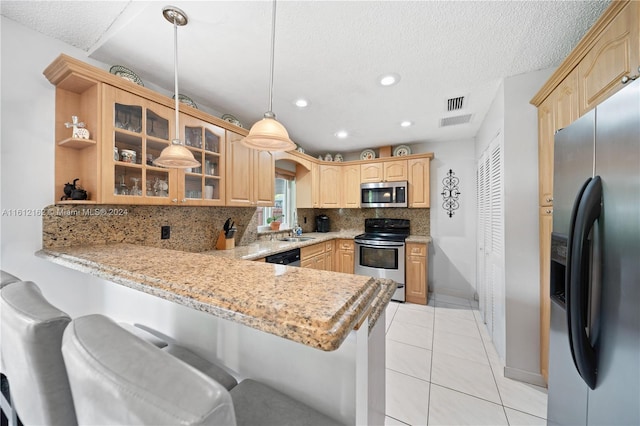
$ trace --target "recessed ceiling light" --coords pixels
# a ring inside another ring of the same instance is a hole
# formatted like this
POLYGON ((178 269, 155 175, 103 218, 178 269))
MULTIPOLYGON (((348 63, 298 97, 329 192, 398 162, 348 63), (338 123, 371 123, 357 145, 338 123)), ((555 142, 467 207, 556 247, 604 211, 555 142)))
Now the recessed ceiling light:
POLYGON ((380 85, 385 86, 390 86, 395 84, 399 82, 400 78, 399 74, 392 73, 391 74, 387 74, 379 77, 378 81, 380 85))
POLYGON ((344 139, 348 137, 348 132, 343 130, 342 130, 335 133, 335 136, 340 139, 344 139))
POLYGON ((409 127, 413 125, 413 122, 406 120, 404 122, 403 120, 400 124, 401 127, 409 127))
POLYGON ((304 108, 308 106, 309 104, 309 102, 305 99, 300 98, 295 101, 295 105, 300 108, 304 108))

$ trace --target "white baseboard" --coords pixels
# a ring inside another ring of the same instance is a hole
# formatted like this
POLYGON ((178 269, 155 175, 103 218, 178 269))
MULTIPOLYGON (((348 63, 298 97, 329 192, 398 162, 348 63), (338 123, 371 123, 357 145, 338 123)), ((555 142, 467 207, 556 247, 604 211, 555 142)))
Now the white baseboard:
POLYGON ((435 295, 439 294, 457 297, 462 298, 469 300, 474 300, 474 297, 472 293, 466 291, 449 288, 438 288, 431 291, 429 295, 435 295))
POLYGON ((504 376, 512 379, 542 387, 547 387, 547 386, 541 374, 537 373, 531 373, 531 372, 515 368, 504 366, 504 376))

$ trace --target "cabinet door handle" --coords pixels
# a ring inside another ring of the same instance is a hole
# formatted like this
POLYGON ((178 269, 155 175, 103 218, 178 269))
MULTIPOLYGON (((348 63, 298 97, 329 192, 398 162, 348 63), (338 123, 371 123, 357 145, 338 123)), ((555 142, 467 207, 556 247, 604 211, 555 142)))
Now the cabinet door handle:
POLYGON ((553 198, 551 197, 547 197, 546 200, 546 202, 553 202, 553 198))
POLYGON ((545 213, 548 214, 552 214, 553 212, 553 210, 552 209, 549 209, 545 210, 545 213))
POLYGON ((187 201, 186 198, 183 198, 181 201, 181 203, 185 203, 187 201))
MULTIPOLYGON (((628 83, 630 81, 636 80, 639 76, 640 75, 637 75, 633 76, 623 76, 621 80, 621 83, 624 84, 628 83)), ((639 73, 640 71, 640 66, 639 68, 639 73)))
POLYGON ((178 199, 177 201, 177 198, 175 198, 171 200, 173 204, 174 203, 177 203, 178 199))

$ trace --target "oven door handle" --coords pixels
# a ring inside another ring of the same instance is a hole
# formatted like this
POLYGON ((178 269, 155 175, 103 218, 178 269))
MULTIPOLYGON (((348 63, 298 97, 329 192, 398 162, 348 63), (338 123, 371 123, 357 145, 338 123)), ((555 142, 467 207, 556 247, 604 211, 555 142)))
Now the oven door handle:
POLYGON ((363 240, 355 239, 354 242, 362 246, 378 248, 376 247, 404 247, 404 243, 391 242, 385 241, 379 241, 363 240))

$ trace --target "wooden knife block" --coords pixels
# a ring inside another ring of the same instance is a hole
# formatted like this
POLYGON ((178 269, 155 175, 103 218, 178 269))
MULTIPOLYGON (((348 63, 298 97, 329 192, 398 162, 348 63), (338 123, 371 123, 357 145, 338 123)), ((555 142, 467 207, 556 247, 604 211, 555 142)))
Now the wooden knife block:
POLYGON ((235 240, 234 238, 226 239, 225 236, 224 232, 220 232, 216 245, 216 249, 219 250, 229 250, 234 248, 235 246, 235 240))

